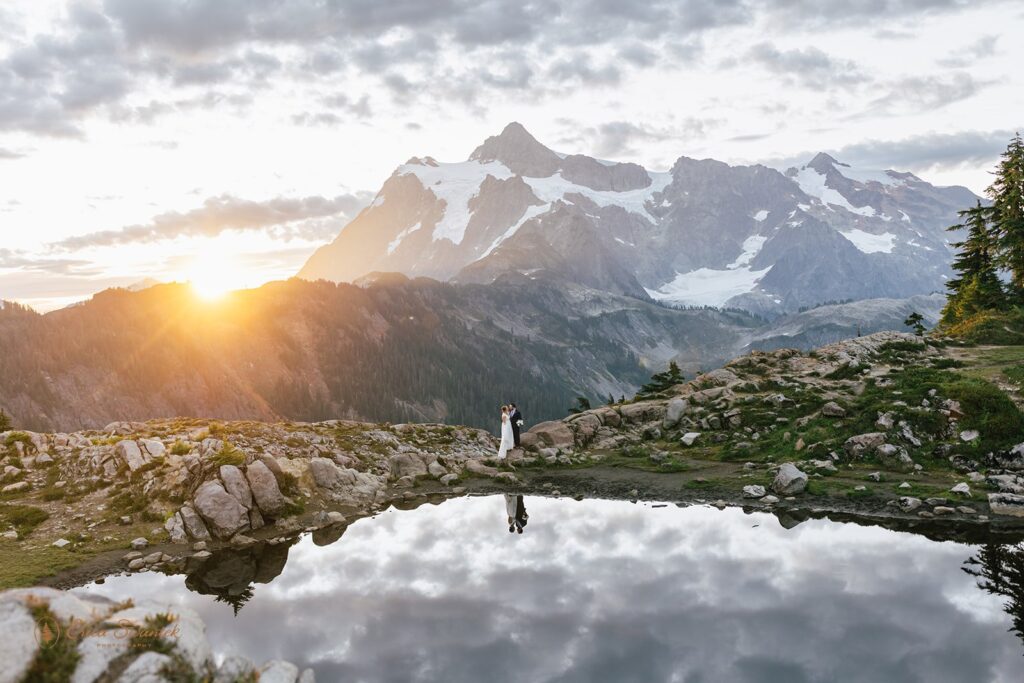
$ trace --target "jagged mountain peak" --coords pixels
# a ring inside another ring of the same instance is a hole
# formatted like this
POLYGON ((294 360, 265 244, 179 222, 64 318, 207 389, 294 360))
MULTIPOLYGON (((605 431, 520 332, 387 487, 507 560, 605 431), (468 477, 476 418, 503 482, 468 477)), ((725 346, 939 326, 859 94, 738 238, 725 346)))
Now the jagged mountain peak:
POLYGON ((556 172, 560 165, 561 157, 536 139, 519 122, 510 122, 499 135, 489 137, 470 154, 469 160, 481 162, 499 161, 516 174, 537 177, 547 177, 556 172))

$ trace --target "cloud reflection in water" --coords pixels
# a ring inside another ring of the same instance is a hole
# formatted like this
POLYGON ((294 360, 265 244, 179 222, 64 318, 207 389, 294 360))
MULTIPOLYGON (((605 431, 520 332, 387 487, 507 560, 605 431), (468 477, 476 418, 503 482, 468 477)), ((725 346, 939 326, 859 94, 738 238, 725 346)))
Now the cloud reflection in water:
POLYGON ((406 512, 392 511, 353 524, 336 544, 319 548, 307 537, 291 549, 283 573, 267 585, 256 585, 254 596, 235 618, 230 607, 186 590, 182 578, 150 574, 110 578, 105 584, 84 589, 118 598, 160 595, 189 605, 203 615, 218 653, 240 652, 259 662, 282 657, 316 669, 319 681, 571 682, 581 681, 716 683, 720 682, 881 681, 1024 681, 1024 657, 999 599, 978 589, 960 567, 972 553, 971 547, 883 529, 812 520, 786 531, 773 516, 707 508, 652 507, 621 502, 526 498, 531 521, 523 535, 509 534, 503 498, 463 498, 406 512))

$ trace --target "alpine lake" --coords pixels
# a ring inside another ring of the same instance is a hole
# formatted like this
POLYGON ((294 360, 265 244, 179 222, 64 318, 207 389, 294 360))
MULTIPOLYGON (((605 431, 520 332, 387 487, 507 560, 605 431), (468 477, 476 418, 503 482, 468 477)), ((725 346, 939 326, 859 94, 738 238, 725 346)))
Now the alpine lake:
POLYGON ((120 600, 156 597, 191 607, 202 616, 217 657, 238 653, 259 661, 278 657, 315 670, 318 681, 408 682, 723 682, 1019 682, 1024 680, 1024 546, 1015 537, 954 542, 923 531, 910 532, 851 522, 708 506, 531 496, 522 500, 529 517, 522 533, 510 530, 503 495, 458 497, 404 510, 393 508, 338 528, 329 528, 282 543, 219 551, 186 574, 137 573, 111 576, 73 590, 120 600))

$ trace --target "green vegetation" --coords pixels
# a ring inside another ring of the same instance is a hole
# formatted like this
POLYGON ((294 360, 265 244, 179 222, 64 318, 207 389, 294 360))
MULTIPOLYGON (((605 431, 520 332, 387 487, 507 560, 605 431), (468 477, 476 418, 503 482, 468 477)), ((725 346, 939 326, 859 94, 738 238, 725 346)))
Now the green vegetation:
POLYGON ((77 666, 80 656, 77 650, 78 640, 73 633, 60 631, 56 617, 45 603, 29 604, 32 615, 35 620, 44 646, 40 647, 25 680, 37 683, 63 683, 70 680, 77 666))
POLYGON ((220 450, 211 457, 211 461, 217 466, 230 465, 239 466, 245 463, 245 454, 234 446, 229 442, 225 442, 220 450))
POLYGON ((913 311, 904 321, 904 325, 911 328, 917 336, 923 336, 926 330, 926 329, 923 323, 924 318, 920 313, 913 311))
POLYGON ((12 424, 10 418, 3 409, 0 409, 0 432, 4 432, 8 431, 12 429, 12 424))
POLYGON ((577 414, 591 409, 591 404, 588 398, 581 396, 577 396, 575 399, 575 404, 568 409, 568 414, 577 414))
POLYGON ((187 455, 191 450, 190 446, 181 440, 177 440, 171 447, 169 452, 173 455, 180 456, 187 455))
POLYGON ((640 388, 636 395, 636 400, 650 398, 660 394, 668 390, 672 387, 683 382, 684 378, 680 369, 675 361, 670 361, 668 369, 666 371, 654 374, 649 381, 640 388))
POLYGON ((958 275, 947 282, 949 296, 941 318, 941 332, 970 341, 993 344, 1009 343, 1014 344, 1024 343, 1024 220, 1024 142, 1018 133, 1010 142, 996 168, 994 181, 986 191, 990 204, 986 206, 979 201, 976 206, 959 212, 962 221, 948 230, 967 230, 965 239, 952 245, 959 251, 952 265, 958 275), (999 278, 1001 268, 1010 274, 1010 282, 1005 288, 999 278))
POLYGON ((29 534, 37 527, 49 518, 49 514, 45 510, 27 505, 0 504, 0 529, 13 526, 21 539, 29 534))

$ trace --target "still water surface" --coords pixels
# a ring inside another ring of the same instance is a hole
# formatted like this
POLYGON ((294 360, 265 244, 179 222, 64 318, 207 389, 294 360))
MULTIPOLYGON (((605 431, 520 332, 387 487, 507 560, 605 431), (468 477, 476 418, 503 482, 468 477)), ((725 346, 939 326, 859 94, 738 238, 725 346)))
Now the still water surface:
POLYGON ((579 681, 718 683, 831 681, 1024 682, 1024 648, 1003 605, 1019 610, 1008 598, 982 589, 964 567, 1006 574, 1011 560, 1022 566, 1021 556, 917 536, 869 527, 813 519, 787 531, 773 515, 700 507, 655 506, 615 501, 526 498, 529 520, 523 534, 509 534, 505 502, 501 496, 459 499, 357 521, 334 544, 318 547, 308 535, 289 549, 282 546, 250 568, 227 562, 187 581, 193 589, 222 592, 221 599, 189 590, 185 577, 148 574, 114 577, 78 590, 120 599, 157 597, 187 605, 202 614, 217 655, 238 652, 260 662, 279 657, 316 670, 318 681, 568 682, 579 681))

